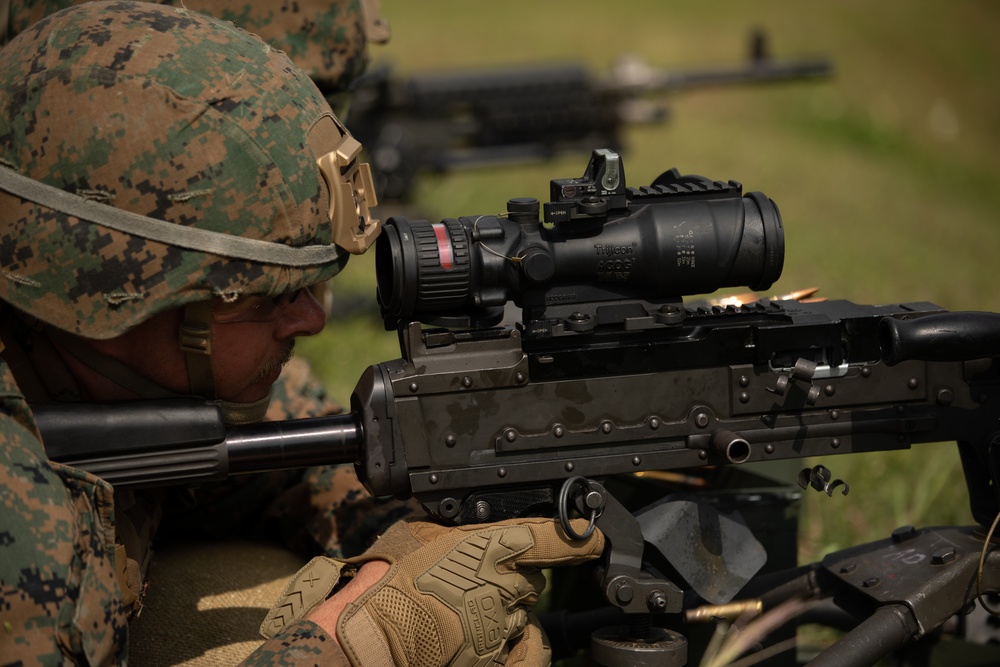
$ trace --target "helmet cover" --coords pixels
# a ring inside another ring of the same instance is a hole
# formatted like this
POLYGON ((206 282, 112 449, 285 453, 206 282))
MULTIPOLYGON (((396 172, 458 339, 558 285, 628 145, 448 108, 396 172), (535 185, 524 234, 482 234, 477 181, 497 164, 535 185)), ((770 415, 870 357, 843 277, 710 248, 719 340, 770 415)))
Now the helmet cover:
MULTIPOLYGON (((299 0, 281 3, 269 0, 165 0, 158 4, 181 6, 229 21, 259 37, 274 48, 284 52, 328 94, 347 91, 352 81, 362 74, 368 63, 366 44, 370 42, 381 43, 389 39, 388 25, 380 16, 377 0, 299 0)), ((59 10, 87 0, 10 0, 7 37, 12 37, 43 17, 59 10)), ((0 44, 5 36, 0 34, 0 44)))
MULTIPOLYGON (((297 248, 332 247, 331 195, 316 160, 335 150, 343 130, 312 81, 283 54, 229 23, 184 8, 121 1, 89 2, 55 13, 28 28, 0 51, 0 164, 32 179, 102 204, 167 223, 297 248)), ((340 269, 347 257, 310 265, 279 265, 191 249, 130 234, 0 191, 0 298, 58 328, 90 338, 111 338, 163 310, 216 297, 233 299, 245 294, 276 295, 328 279, 340 269)))

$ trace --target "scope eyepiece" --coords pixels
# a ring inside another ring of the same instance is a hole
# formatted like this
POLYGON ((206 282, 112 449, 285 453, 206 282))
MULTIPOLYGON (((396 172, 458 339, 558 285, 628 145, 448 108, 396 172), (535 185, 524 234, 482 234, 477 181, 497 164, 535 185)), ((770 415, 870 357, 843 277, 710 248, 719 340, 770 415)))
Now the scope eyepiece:
POLYGON ((743 195, 741 184, 667 172, 647 187, 626 189, 620 157, 608 151, 596 151, 583 178, 551 181, 553 200, 544 207, 545 222, 540 221, 538 200, 523 198, 509 200, 507 216, 470 216, 433 222, 395 217, 388 220, 376 247, 378 298, 385 325, 390 330, 412 320, 453 327, 481 327, 497 324, 508 301, 522 308, 526 323, 592 312, 608 304, 632 301, 654 305, 677 302, 683 296, 712 292, 723 287, 769 288, 780 276, 784 257, 784 236, 780 214, 774 202, 759 191, 743 195))

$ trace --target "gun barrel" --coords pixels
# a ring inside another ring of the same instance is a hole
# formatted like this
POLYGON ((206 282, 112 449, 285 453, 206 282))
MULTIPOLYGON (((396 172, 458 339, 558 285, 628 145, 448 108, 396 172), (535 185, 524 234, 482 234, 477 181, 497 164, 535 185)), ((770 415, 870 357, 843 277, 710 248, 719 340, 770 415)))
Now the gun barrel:
POLYGON ((826 77, 832 75, 833 67, 829 61, 819 59, 806 61, 773 61, 767 60, 752 63, 742 68, 709 68, 698 70, 654 73, 644 82, 643 89, 649 91, 674 91, 715 86, 725 86, 746 83, 757 83, 778 82, 799 79, 826 77))
POLYGON ((277 422, 268 422, 232 428, 226 438, 231 474, 322 465, 352 463, 359 459, 360 449, 363 445, 363 434, 357 417, 353 412, 341 415, 277 422))
POLYGON ((351 463, 359 458, 363 440, 362 428, 354 414, 226 427, 218 406, 202 401, 181 399, 137 402, 130 404, 50 404, 32 407, 49 459, 93 473, 117 487, 161 486, 220 481, 232 475, 311 466, 351 463))

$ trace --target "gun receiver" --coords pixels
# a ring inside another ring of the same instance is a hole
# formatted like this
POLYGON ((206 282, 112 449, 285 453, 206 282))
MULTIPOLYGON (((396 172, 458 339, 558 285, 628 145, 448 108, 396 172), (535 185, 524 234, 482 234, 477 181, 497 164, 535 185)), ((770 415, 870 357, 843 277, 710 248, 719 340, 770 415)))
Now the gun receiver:
POLYGON ((424 74, 400 81, 385 67, 372 71, 355 81, 346 124, 368 151, 380 200, 406 200, 420 173, 438 173, 457 168, 539 161, 567 152, 587 154, 594 145, 620 149, 622 128, 630 124, 661 122, 669 116, 667 106, 649 101, 650 96, 705 87, 796 80, 829 76, 833 66, 825 59, 777 60, 769 54, 765 34, 755 31, 751 36, 748 62, 738 65, 662 72, 634 59, 621 61, 604 79, 594 77, 581 65, 555 65, 480 72, 424 74))
MULTIPOLYGON (((637 331, 598 331, 577 337, 531 339, 520 326, 481 332, 428 331, 413 323, 403 333, 406 358, 368 368, 355 396, 366 434, 377 428, 377 443, 369 440, 359 472, 374 493, 417 497, 436 515, 457 522, 496 520, 516 509, 545 502, 554 507, 558 486, 570 476, 601 478, 614 474, 905 448, 920 442, 959 441, 968 473, 979 477, 973 507, 977 520, 988 525, 997 512, 996 499, 983 475, 996 469, 992 453, 1000 394, 1000 367, 991 359, 964 358, 962 345, 951 346, 952 362, 898 359, 893 366, 881 361, 879 327, 934 317, 960 324, 983 314, 947 313, 928 302, 872 307, 839 300, 812 304, 775 300, 741 307, 686 309, 681 323, 659 324, 637 331)), ((1000 328, 1000 315, 989 320, 991 336, 1000 328)))

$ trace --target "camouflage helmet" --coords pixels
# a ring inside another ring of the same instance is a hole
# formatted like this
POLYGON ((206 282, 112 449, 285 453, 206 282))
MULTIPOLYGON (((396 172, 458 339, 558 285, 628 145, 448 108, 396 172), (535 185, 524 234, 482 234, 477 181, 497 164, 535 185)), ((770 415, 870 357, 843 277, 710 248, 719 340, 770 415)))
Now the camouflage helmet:
POLYGON ((374 201, 367 165, 358 165, 359 144, 344 130, 311 80, 284 55, 229 23, 182 8, 132 2, 91 2, 60 11, 31 26, 0 51, 0 289, 0 299, 58 328, 89 338, 111 338, 162 311, 219 297, 227 301, 249 294, 275 296, 330 278, 347 261, 343 248, 362 253, 379 229, 366 210, 374 201))
MULTIPOLYGON (((270 0, 144 0, 150 2, 179 6, 230 21, 259 37, 274 48, 284 52, 313 79, 325 94, 330 95, 346 92, 352 81, 362 74, 368 63, 366 43, 383 43, 389 39, 389 24, 381 17, 378 0, 299 0, 281 3, 270 0)), ((17 35, 33 23, 54 12, 87 0, 10 0, 8 16, 0 16, 0 43, 17 35)))

